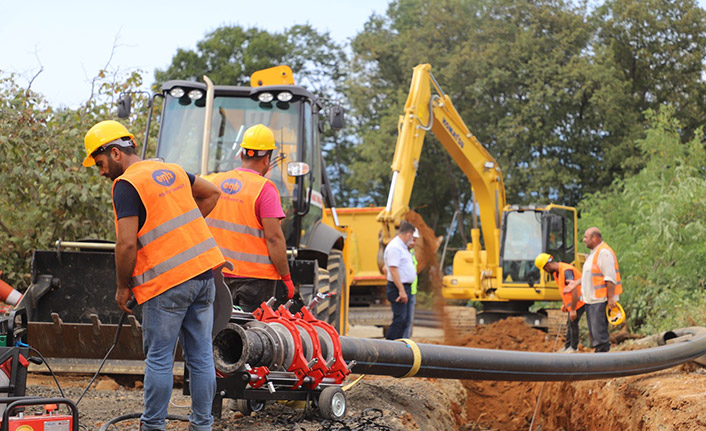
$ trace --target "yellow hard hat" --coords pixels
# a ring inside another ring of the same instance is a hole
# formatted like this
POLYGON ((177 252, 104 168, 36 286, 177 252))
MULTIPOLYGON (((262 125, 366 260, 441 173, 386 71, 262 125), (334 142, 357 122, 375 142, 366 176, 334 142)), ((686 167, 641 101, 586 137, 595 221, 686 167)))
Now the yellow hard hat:
POLYGON ((536 257, 535 261, 535 265, 538 269, 543 270, 545 265, 550 261, 553 259, 552 256, 546 253, 541 253, 536 257))
POLYGON ((625 318, 625 314, 624 310, 620 304, 616 302, 616 306, 612 308, 606 307, 606 316, 610 324, 616 326, 624 322, 625 318))
POLYGON ((251 150, 264 151, 272 150, 276 149, 274 134, 269 128, 262 124, 258 124, 251 127, 246 130, 241 145, 242 148, 251 150))
POLYGON ((98 123, 89 130, 85 136, 84 143, 86 151, 86 157, 82 163, 84 167, 89 167, 95 164, 92 154, 102 146, 106 144, 122 138, 129 138, 131 146, 135 146, 134 139, 134 135, 130 133, 124 125, 114 120, 106 120, 98 123))

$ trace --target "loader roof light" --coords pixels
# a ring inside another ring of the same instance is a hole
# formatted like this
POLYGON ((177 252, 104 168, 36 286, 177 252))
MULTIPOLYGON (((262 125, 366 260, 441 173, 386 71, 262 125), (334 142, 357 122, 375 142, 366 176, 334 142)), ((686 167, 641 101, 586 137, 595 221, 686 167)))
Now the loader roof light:
POLYGON ((310 170, 310 168, 308 164, 304 162, 291 162, 287 164, 287 172, 289 176, 295 177, 299 177, 308 174, 310 170))
POLYGON ((265 92, 258 94, 258 100, 263 103, 270 103, 274 98, 273 94, 268 92, 265 92))
POLYGON ((293 97, 292 93, 288 91, 285 91, 278 93, 276 97, 280 102, 289 102, 293 97))
POLYGON ((485 169, 492 169, 496 166, 495 165, 494 163, 490 161, 486 161, 483 165, 485 169))
MULTIPOLYGON (((189 90, 188 95, 189 99, 193 100, 197 100, 201 98, 201 96, 202 98, 204 93, 200 90, 196 89, 194 89, 190 91, 189 90)), ((183 94, 183 89, 182 92, 183 94)))
POLYGON ((184 89, 183 89, 179 87, 175 87, 169 91, 169 94, 173 97, 177 98, 181 98, 185 93, 184 89))

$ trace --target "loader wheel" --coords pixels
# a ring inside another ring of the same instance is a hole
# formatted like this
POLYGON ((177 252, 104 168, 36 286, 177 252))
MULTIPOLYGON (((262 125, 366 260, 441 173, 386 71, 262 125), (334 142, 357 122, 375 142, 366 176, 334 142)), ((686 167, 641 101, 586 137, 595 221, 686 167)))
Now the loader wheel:
MULTIPOLYGON (((330 290, 330 277, 327 269, 317 267, 316 278, 316 292, 318 293, 327 294, 330 290)), ((327 299, 318 304, 313 311, 317 319, 328 322, 331 302, 327 299)))
POLYGON ((259 412, 265 409, 266 403, 264 400, 256 400, 238 399, 233 400, 229 400, 232 402, 229 403, 231 410, 241 412, 245 416, 250 416, 251 413, 255 412, 259 412))
POLYGON ((346 270, 344 261, 342 251, 338 250, 332 250, 329 256, 328 264, 330 291, 336 294, 330 298, 329 314, 327 322, 333 326, 340 334, 340 319, 341 311, 340 307, 341 301, 341 295, 345 294, 346 278, 346 270))
POLYGON ((344 392, 339 386, 331 386, 323 389, 320 395, 319 394, 318 404, 321 415, 324 419, 335 420, 339 420, 345 416, 347 405, 346 397, 344 392))

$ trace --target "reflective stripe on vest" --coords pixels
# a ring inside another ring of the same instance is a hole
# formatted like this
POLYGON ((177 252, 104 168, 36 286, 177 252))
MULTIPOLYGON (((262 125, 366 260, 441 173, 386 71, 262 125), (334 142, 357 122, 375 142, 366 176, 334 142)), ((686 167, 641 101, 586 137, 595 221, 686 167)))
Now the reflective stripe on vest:
MULTIPOLYGON (((141 161, 131 165, 114 183, 113 188, 119 180, 127 181, 135 188, 146 210, 146 218, 144 224, 137 233, 137 252, 135 266, 132 276, 132 291, 139 305, 169 289, 223 263, 224 259, 203 218, 193 198, 188 176, 180 166, 153 161, 141 161)), ((118 221, 116 216, 116 233, 118 229, 118 221)))
POLYGON ((279 280, 280 276, 269 255, 262 224, 255 214, 255 204, 265 185, 270 181, 262 176, 251 172, 236 169, 228 172, 217 174, 210 180, 221 189, 221 195, 215 207, 205 220, 226 259, 233 264, 234 271, 223 269, 224 274, 245 277, 279 280))
POLYGON ((604 241, 595 249, 591 268, 592 282, 594 289, 594 296, 597 298, 603 298, 607 296, 607 287, 604 276, 597 264, 599 253, 604 249, 608 250, 612 255, 616 274, 616 278, 614 294, 617 295, 622 293, 622 283, 617 258, 613 250, 604 241))
POLYGON ((166 222, 143 234, 138 236, 138 248, 141 248, 176 229, 177 229, 186 224, 201 217, 201 213, 199 209, 195 208, 166 222))
MULTIPOLYGON (((554 272, 552 275, 556 282, 560 290, 562 297, 563 304, 568 307, 570 306, 572 298, 572 293, 564 293, 563 290, 567 285, 565 275, 566 270, 571 270, 574 276, 574 280, 580 280, 581 274, 574 266, 567 263, 558 262, 559 268, 558 272, 554 272)), ((576 306, 576 311, 584 305, 584 302, 579 299, 576 306)), ((581 295, 581 284, 576 287, 579 298, 581 295)))

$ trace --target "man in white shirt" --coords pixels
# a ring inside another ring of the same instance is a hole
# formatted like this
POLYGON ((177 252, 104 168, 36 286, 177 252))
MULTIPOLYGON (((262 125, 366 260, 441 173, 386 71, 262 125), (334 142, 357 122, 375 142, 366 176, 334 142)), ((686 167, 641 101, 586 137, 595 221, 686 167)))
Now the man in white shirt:
POLYGON ((388 244, 384 252, 384 260, 387 271, 387 279, 386 296, 391 305, 393 316, 393 320, 387 332, 386 338, 392 340, 402 338, 409 320, 409 310, 407 304, 411 291, 411 285, 417 277, 416 271, 408 245, 412 240, 416 228, 408 221, 402 221, 398 230, 398 234, 388 244))
MULTIPOLYGON (((574 281, 567 286, 566 292, 573 290, 576 285, 582 285, 581 299, 586 303, 586 314, 589 332, 592 340, 592 346, 596 352, 606 352, 610 351, 610 345, 606 307, 614 308, 622 291, 622 283, 617 258, 612 250, 602 239, 602 235, 598 228, 592 227, 585 231, 583 242, 591 251, 584 264, 581 279, 574 281)), ((574 295, 573 307, 578 299, 578 295, 574 295)))

